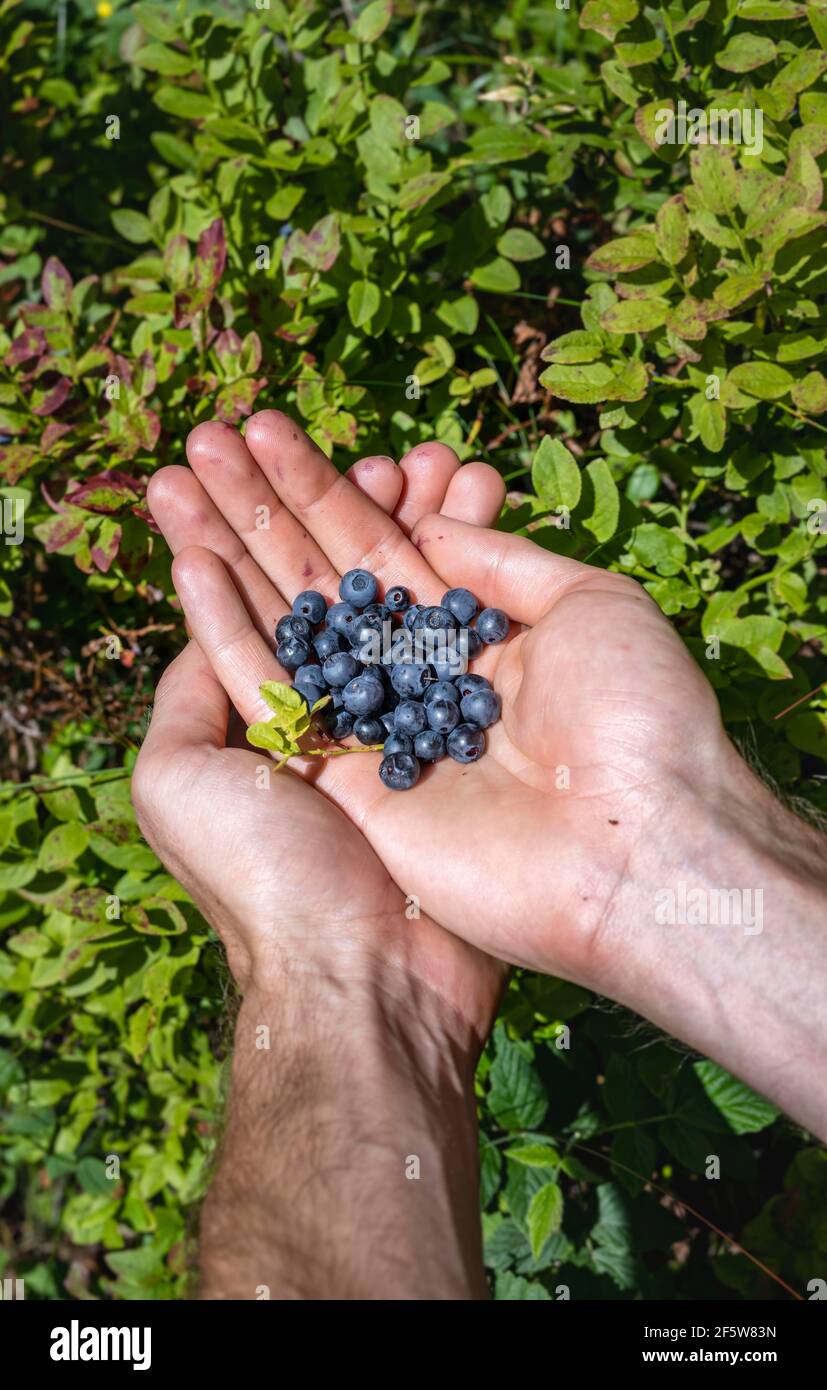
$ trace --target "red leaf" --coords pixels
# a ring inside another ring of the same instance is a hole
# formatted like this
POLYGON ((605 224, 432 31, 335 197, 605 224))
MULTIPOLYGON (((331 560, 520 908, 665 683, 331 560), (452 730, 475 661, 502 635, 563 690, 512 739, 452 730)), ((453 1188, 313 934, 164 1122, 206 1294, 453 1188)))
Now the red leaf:
POLYGON ((4 360, 7 366, 15 366, 34 357, 40 357, 46 350, 46 339, 42 328, 36 327, 27 327, 13 339, 12 344, 4 360))
POLYGON ((92 544, 91 553, 93 563, 103 573, 107 573, 118 553, 122 532, 121 526, 106 520, 101 527, 96 544, 92 544))
POLYGON ((75 514, 67 513, 39 525, 35 528, 35 532, 39 539, 44 540, 47 553, 52 553, 64 547, 76 539, 84 532, 84 518, 75 514))
POLYGON ((36 398, 39 397, 39 403, 31 405, 32 412, 39 416, 46 416, 56 413, 64 403, 71 391, 71 383, 68 377, 60 376, 55 383, 42 394, 36 392, 36 398))
POLYGON ((13 444, 0 449, 0 475, 6 484, 12 486, 38 462, 38 451, 31 445, 13 444))
POLYGON ((42 273, 41 284, 44 300, 50 309, 65 311, 69 307, 73 283, 69 272, 57 257, 52 256, 47 260, 42 273))
POLYGON ((141 481, 125 473, 115 470, 108 470, 88 479, 66 494, 65 500, 74 507, 80 507, 88 511, 107 513, 116 511, 137 501, 143 489, 141 481))
POLYGON ((62 436, 71 431, 72 427, 70 424, 57 421, 50 421, 44 430, 40 440, 40 449, 45 454, 49 453, 52 447, 62 436))

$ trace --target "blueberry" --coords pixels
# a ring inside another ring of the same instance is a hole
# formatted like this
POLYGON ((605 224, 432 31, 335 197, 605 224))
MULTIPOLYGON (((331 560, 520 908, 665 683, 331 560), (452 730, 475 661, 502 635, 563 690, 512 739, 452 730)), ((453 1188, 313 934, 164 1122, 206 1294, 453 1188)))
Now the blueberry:
POLYGON ((384 701, 384 687, 375 675, 368 673, 354 678, 344 688, 343 694, 345 707, 358 718, 378 713, 381 709, 384 701))
POLYGON ((473 629, 467 628, 463 628, 460 632, 460 639, 464 639, 468 661, 474 660, 483 648, 483 643, 480 637, 473 629))
POLYGON ((339 593, 342 600, 360 610, 373 603, 376 598, 378 585, 375 577, 366 570, 355 569, 349 571, 342 577, 339 587, 339 593))
POLYGON ((383 726, 385 731, 389 734, 395 730, 395 712, 390 711, 382 714, 379 721, 383 726))
POLYGON ((406 790, 412 788, 419 779, 420 771, 420 764, 412 754, 404 752, 398 752, 384 758, 380 765, 379 774, 382 781, 389 789, 400 790, 406 790))
POLYGON ((413 740, 408 734, 392 731, 385 740, 383 750, 385 756, 390 756, 399 753, 408 753, 412 752, 413 746, 413 740))
POLYGON ((434 698, 449 699, 459 704, 460 700, 459 692, 456 686, 451 680, 440 679, 426 688, 423 699, 426 707, 434 698))
POLYGON ((362 610, 363 616, 374 615, 378 615, 382 622, 391 620, 391 609, 384 603, 372 603, 362 610))
POLYGON ((344 637, 349 639, 350 633, 359 618, 358 610, 352 605, 348 603, 337 603, 330 606, 327 612, 326 621, 327 626, 344 637))
POLYGON ((455 588, 446 592, 443 597, 441 606, 450 611, 461 626, 468 626, 473 620, 478 611, 478 602, 466 588, 455 588))
POLYGON ((309 590, 300 593, 294 601, 292 610, 294 615, 303 617, 306 621, 315 626, 323 622, 327 609, 327 604, 322 594, 317 591, 309 590))
POLYGON ((405 611, 410 605, 410 597, 407 588, 401 585, 395 585, 386 590, 385 599, 385 603, 389 610, 394 613, 400 613, 405 611))
POLYGON ((462 763, 470 763, 479 759, 485 750, 485 736, 483 731, 468 724, 463 723, 457 726, 449 735, 447 741, 447 753, 456 761, 462 763))
POLYGON ((415 622, 415 629, 420 627, 432 631, 442 630, 451 632, 457 628, 457 620, 449 610, 440 606, 430 606, 421 610, 415 622))
POLYGON ((428 685, 436 679, 436 672, 431 664, 410 663, 398 664, 391 669, 391 679, 394 689, 402 698, 421 697, 428 685))
POLYGON ((311 640, 313 649, 319 661, 323 662, 329 656, 336 652, 343 651, 346 643, 340 634, 331 629, 324 629, 315 635, 311 640))
POLYGON ((334 739, 340 740, 349 736, 353 731, 355 721, 352 713, 346 709, 332 710, 329 705, 322 713, 327 730, 334 739))
POLYGON ((275 634, 276 643, 280 643, 291 636, 297 636, 306 641, 310 639, 311 631, 311 625, 304 617, 290 613, 283 616, 276 625, 275 634))
POLYGON ((426 710, 422 703, 411 700, 402 700, 395 710, 395 729, 399 732, 414 736, 420 733, 427 727, 428 721, 426 710))
POLYGON ((494 690, 484 689, 476 689, 463 697, 460 708, 464 720, 482 729, 488 728, 499 719, 501 712, 501 700, 499 696, 494 690))
POLYGON ((277 659, 286 670, 294 671, 308 661, 310 650, 308 642, 298 635, 292 635, 284 638, 279 644, 276 650, 277 659))
POLYGON ((333 654, 325 660, 322 667, 324 678, 329 685, 343 687, 360 674, 361 666, 352 654, 344 652, 338 652, 333 654))
POLYGON ((353 728, 353 732, 360 743, 367 745, 383 743, 386 731, 380 719, 371 716, 357 719, 353 728))
POLYGON ((362 613, 350 629, 349 637, 353 646, 360 646, 369 641, 374 634, 381 634, 383 622, 381 615, 374 613, 362 613))
POLYGON ((447 649, 445 661, 434 656, 433 663, 439 683, 453 682, 462 674, 466 666, 459 652, 455 647, 451 646, 447 649))
POLYGON ((320 665, 311 661, 304 664, 296 670, 293 679, 294 685, 299 686, 307 684, 311 684, 321 688, 325 687, 327 683, 325 679, 320 665))
POLYGON ((485 644, 493 644, 503 641, 507 635, 509 626, 509 619, 503 611, 495 608, 486 608, 479 614, 476 624, 476 633, 485 644))
POLYGON ((458 678, 455 683, 461 699, 473 691, 484 689, 491 689, 491 683, 486 677, 476 674, 469 673, 458 678))
POLYGON ((446 741, 444 735, 432 729, 426 729, 414 738, 414 752, 416 757, 422 761, 433 762, 437 761, 444 757, 446 752, 446 741))
POLYGON ((378 640, 376 634, 372 634, 371 640, 361 645, 353 644, 352 653, 363 666, 370 666, 375 669, 377 673, 381 671, 381 645, 378 640))
POLYGON ((449 734, 460 722, 460 709, 454 700, 437 698, 426 706, 427 721, 430 728, 442 734, 449 734))
POLYGON ((403 618, 404 627, 410 631, 414 629, 415 622, 419 614, 422 610, 422 605, 416 604, 412 604, 405 612, 403 618))
MULTIPOLYGON (((329 692, 322 687, 313 685, 309 682, 301 686, 294 686, 299 692, 307 705, 308 709, 312 709, 313 705, 326 696, 329 692)), ((320 711, 320 715, 324 713, 328 707, 326 706, 324 711, 320 711)))

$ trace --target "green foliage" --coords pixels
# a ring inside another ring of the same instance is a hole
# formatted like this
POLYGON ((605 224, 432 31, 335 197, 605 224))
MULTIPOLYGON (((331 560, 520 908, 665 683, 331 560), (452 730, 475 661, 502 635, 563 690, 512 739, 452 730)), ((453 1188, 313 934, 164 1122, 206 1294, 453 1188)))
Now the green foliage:
MULTIPOLYGON (((62 50, 46 0, 0 0, 0 77, 6 173, 0 198, 0 499, 26 506, 25 541, 0 547, 0 613, 36 637, 44 616, 66 623, 70 681, 105 601, 131 631, 177 623, 166 548, 148 523, 145 486, 156 467, 183 459, 185 432, 201 418, 239 423, 263 404, 292 412, 342 468, 359 453, 400 453, 431 436, 499 466, 513 488, 500 524, 553 550, 637 576, 671 618, 717 689, 729 731, 748 740, 781 788, 825 809, 827 433, 823 178, 827 153, 827 9, 785 0, 671 0, 667 6, 600 0, 574 7, 474 4, 381 0, 337 10, 316 0, 271 0, 269 11, 234 4, 116 3, 109 19, 77 0, 62 50), (760 111, 762 146, 658 143, 664 112, 760 111)), ((101 698, 81 737, 55 729, 37 789, 0 795, 1 1175, 15 1268, 39 1296, 181 1297, 185 1286, 185 1238, 219 1113, 223 987, 208 929, 139 838, 124 780, 100 771, 110 698, 101 698), (106 1174, 107 1154, 121 1158, 120 1179, 106 1174)), ((709 1062, 693 1061, 559 980, 515 978, 478 1076, 486 1256, 497 1298, 622 1297, 774 1296, 780 1289, 676 1203, 687 1202, 801 1291, 823 1264, 824 1166, 767 1104, 709 1062), (721 1157, 721 1180, 705 1178, 708 1155, 721 1157)), ((111 665, 96 653, 95 682, 111 698, 111 665)), ((299 738, 277 709, 282 754, 299 738)))

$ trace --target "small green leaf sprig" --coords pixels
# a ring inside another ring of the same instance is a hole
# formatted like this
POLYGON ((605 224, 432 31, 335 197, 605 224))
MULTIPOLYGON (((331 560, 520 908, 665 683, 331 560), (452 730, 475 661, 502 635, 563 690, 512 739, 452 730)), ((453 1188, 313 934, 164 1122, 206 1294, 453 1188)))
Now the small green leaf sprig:
POLYGON ((252 723, 247 730, 247 740, 253 746, 281 755, 276 765, 276 770, 282 768, 291 757, 313 755, 327 757, 360 752, 381 751, 381 745, 363 745, 347 747, 341 745, 304 748, 300 747, 300 740, 311 730, 315 716, 330 702, 330 696, 325 696, 309 708, 298 691, 289 685, 275 681, 265 681, 259 688, 262 697, 273 712, 271 720, 252 723))

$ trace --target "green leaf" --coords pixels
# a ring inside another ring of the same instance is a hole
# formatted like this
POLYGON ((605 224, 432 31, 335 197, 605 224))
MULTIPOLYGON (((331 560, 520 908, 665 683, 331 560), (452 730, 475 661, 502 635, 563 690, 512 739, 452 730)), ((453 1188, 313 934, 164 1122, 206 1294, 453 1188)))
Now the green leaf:
POLYGON ((771 401, 779 399, 788 393, 794 382, 792 375, 783 368, 775 364, 763 361, 752 361, 743 363, 733 368, 727 378, 739 391, 762 400, 771 401))
POLYGON ((212 98, 204 94, 180 87, 166 85, 161 87, 154 93, 153 100, 158 107, 167 114, 185 119, 201 119, 214 114, 214 104, 212 98))
POLYGON ((552 1296, 542 1284, 536 1281, 530 1281, 507 1270, 497 1273, 495 1284, 494 1301, 554 1301, 552 1296))
POLYGON ((812 371, 803 378, 803 380, 794 384, 791 391, 792 400, 799 409, 810 415, 823 414, 827 409, 827 380, 820 371, 812 371))
POLYGON ((549 1145, 537 1143, 529 1143, 507 1149, 505 1153, 506 1157, 514 1161, 528 1166, 541 1168, 548 1167, 555 1168, 560 1166, 561 1160, 557 1151, 549 1145))
POLYGON ((359 15, 351 29, 352 36, 359 42, 374 43, 382 34, 390 22, 392 15, 392 0, 372 0, 359 15))
POLYGON ((689 244, 689 223, 683 196, 675 195, 662 204, 656 215, 655 224, 655 240, 658 253, 667 264, 674 265, 680 262, 686 254, 689 244))
POLYGON ((588 268, 612 273, 629 272, 644 267, 657 258, 657 246, 654 233, 647 231, 640 231, 616 239, 605 244, 590 255, 586 263, 588 268))
POLYGON ((111 221, 116 231, 128 241, 139 244, 145 244, 153 240, 153 231, 151 222, 144 214, 138 211, 127 209, 116 209, 111 214, 111 221))
POLYGON ((518 289, 520 285, 520 274, 510 261, 498 256, 485 264, 474 269, 471 273, 470 280, 479 288, 486 291, 497 293, 508 293, 518 289))
POLYGON ((677 575, 686 563, 686 548, 684 542, 674 532, 659 524, 646 522, 636 527, 631 535, 628 547, 631 553, 640 564, 649 569, 654 568, 660 575, 667 577, 677 575))
POLYGON ((704 393, 699 392, 689 398, 688 408, 694 427, 694 432, 710 452, 717 453, 723 448, 726 435, 726 410, 719 399, 707 399, 704 393))
POLYGON ((510 228, 499 237, 496 246, 500 255, 514 261, 529 261, 541 258, 546 253, 543 244, 535 234, 522 228, 510 228))
POLYGON ((545 434, 534 457, 531 473, 533 485, 538 496, 545 506, 551 508, 560 505, 573 509, 580 500, 582 481, 579 467, 573 456, 561 441, 545 434))
POLYGON ((503 1034, 498 1037, 496 1056, 490 1071, 489 1108, 502 1129, 532 1129, 541 1124, 547 1109, 548 1102, 543 1084, 521 1047, 507 1039, 503 1034))
POLYGON ((665 323, 670 307, 669 300, 656 297, 645 299, 632 299, 622 300, 612 306, 601 315, 600 324, 606 331, 619 334, 645 332, 660 327, 665 323))
POLYGON ((611 398, 615 382, 615 376, 610 367, 602 362, 596 362, 586 366, 574 365, 554 364, 545 370, 539 377, 539 382, 557 396, 575 403, 594 404, 611 398))
POLYGON ((619 517, 620 501, 618 490, 608 465, 604 459, 600 458, 591 461, 584 470, 590 480, 594 495, 594 505, 591 515, 583 520, 583 524, 600 543, 610 540, 616 531, 619 517))
POLYGON ((563 1194, 557 1183, 548 1183, 535 1194, 530 1203, 527 1220, 528 1233, 534 1258, 539 1259, 547 1241, 561 1227, 563 1212, 563 1194))
POLYGON ((736 211, 738 199, 738 181, 733 159, 729 151, 720 145, 708 144, 693 152, 690 160, 692 180, 704 207, 713 214, 726 214, 736 211))
POLYGON ((543 149, 546 143, 542 137, 531 130, 524 122, 518 125, 499 124, 483 126, 472 134, 468 142, 473 154, 474 162, 493 163, 518 161, 543 149))
POLYGON ((464 295, 454 300, 445 300, 437 307, 436 312, 438 318, 456 332, 470 335, 476 332, 479 320, 479 307, 477 302, 471 295, 464 295))
POLYGON ((770 38, 750 33, 745 33, 731 37, 723 50, 716 56, 715 61, 718 66, 729 72, 740 73, 751 71, 772 61, 777 55, 777 46, 770 38))
POLYGON ((351 321, 356 328, 361 327, 370 321, 379 308, 381 297, 378 286, 369 281, 359 280, 351 283, 348 293, 348 310, 351 321))
POLYGON ((193 69, 193 61, 190 56, 159 42, 151 42, 143 47, 135 54, 134 61, 138 66, 157 72, 164 76, 179 76, 188 75, 193 69))
POLYGON ((743 1084, 714 1062, 705 1060, 694 1063, 693 1069, 709 1099, 724 1119, 731 1130, 737 1134, 752 1133, 762 1130, 775 1120, 780 1112, 775 1106, 743 1084))
POLYGON ((581 12, 579 22, 581 28, 595 30, 609 40, 614 40, 618 32, 633 21, 639 13, 639 5, 637 0, 588 0, 581 12))
POLYGON ((89 843, 89 836, 86 828, 77 822, 71 821, 57 826, 48 833, 41 844, 38 860, 39 867, 46 872, 52 872, 70 866, 83 854, 89 843))

